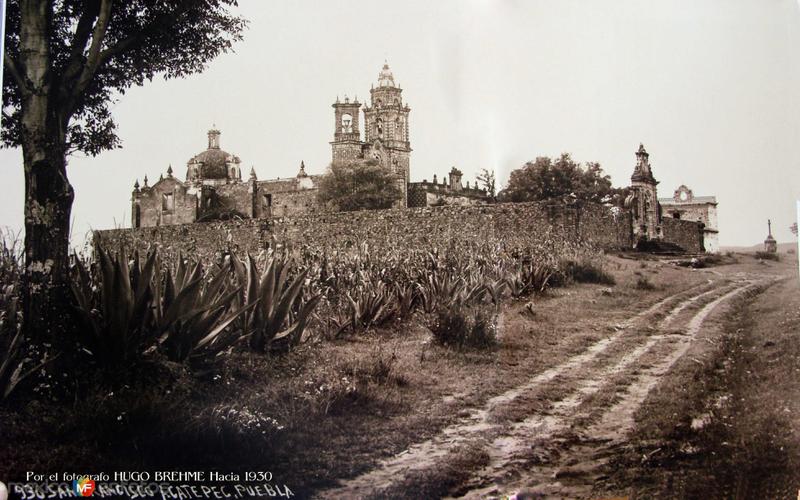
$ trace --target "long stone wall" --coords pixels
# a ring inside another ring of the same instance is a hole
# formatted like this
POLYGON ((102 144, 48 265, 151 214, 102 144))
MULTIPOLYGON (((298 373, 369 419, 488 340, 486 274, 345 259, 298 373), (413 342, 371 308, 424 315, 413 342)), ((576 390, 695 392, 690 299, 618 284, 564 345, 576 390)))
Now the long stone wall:
POLYGON ((215 261, 228 249, 241 253, 255 253, 274 244, 307 245, 314 249, 336 250, 366 243, 374 244, 376 248, 397 247, 401 248, 422 245, 444 248, 453 242, 482 240, 511 242, 534 235, 534 239, 544 242, 553 239, 588 242, 607 250, 632 248, 631 213, 597 205, 591 205, 578 208, 540 203, 510 203, 478 206, 452 206, 306 215, 302 216, 220 221, 145 228, 95 231, 95 242, 114 249, 120 245, 145 251, 156 246, 167 259, 180 253, 209 262, 215 261))

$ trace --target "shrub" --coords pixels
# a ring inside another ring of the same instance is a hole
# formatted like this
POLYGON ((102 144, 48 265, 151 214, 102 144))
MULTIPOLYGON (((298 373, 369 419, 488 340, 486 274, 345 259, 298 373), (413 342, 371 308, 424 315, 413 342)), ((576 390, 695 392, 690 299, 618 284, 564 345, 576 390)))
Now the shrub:
POLYGON ((469 309, 462 305, 453 305, 437 312, 431 327, 434 338, 439 344, 450 347, 461 348, 475 348, 482 349, 491 347, 496 344, 496 313, 494 308, 485 306, 469 309))
POLYGON ((588 258, 586 258, 579 261, 569 260, 562 262, 560 271, 563 275, 567 282, 572 281, 580 283, 588 283, 612 285, 616 284, 614 277, 603 269, 601 265, 588 258))
POLYGON ((755 258, 757 259, 766 260, 779 261, 780 259, 779 254, 770 252, 761 251, 757 251, 755 254, 755 258))
POLYGON ((649 291, 657 289, 655 286, 646 276, 640 275, 637 280, 635 287, 638 290, 642 290, 649 291))

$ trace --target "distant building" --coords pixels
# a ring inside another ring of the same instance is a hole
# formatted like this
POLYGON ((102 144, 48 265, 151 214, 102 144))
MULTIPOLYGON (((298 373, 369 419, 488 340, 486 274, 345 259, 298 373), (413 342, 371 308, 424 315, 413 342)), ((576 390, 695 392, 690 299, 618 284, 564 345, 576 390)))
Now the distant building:
POLYGON ((145 175, 143 187, 136 181, 132 194, 132 227, 148 227, 164 225, 191 223, 200 221, 294 215, 310 212, 316 207, 316 176, 309 176, 305 171, 305 166, 302 161, 297 176, 292 178, 258 181, 254 169, 250 170, 250 178, 246 181, 242 180, 239 157, 220 149, 220 130, 213 129, 208 131, 208 148, 187 161, 186 181, 181 181, 174 177, 172 167, 168 167, 166 177, 162 176, 154 185, 150 186, 145 175))
POLYGON ((631 179, 630 194, 626 197, 625 205, 632 213, 632 231, 637 248, 653 251, 678 253, 682 251, 701 252, 718 252, 716 222, 716 202, 713 197, 693 198, 691 191, 683 185, 676 191, 673 198, 658 199, 656 186, 660 183, 654 177, 648 153, 642 143, 636 153, 636 164, 631 179), (706 226, 709 222, 713 224, 712 230, 707 230, 706 226), (710 237, 710 241, 705 238, 710 237))
POLYGON ((476 205, 486 203, 488 198, 486 190, 478 188, 477 184, 471 188, 468 180, 465 187, 462 183, 462 172, 454 167, 445 178, 439 183, 436 174, 430 184, 426 179, 421 182, 409 183, 408 188, 408 207, 416 207, 454 205, 476 205))
POLYGON ((715 196, 694 196, 692 190, 685 185, 681 185, 675 190, 672 198, 660 198, 659 201, 664 217, 670 217, 677 219, 696 221, 704 224, 704 239, 706 251, 712 253, 719 253, 719 247, 717 213, 717 202, 715 196))
POLYGON ((777 253, 777 243, 772 234, 771 233, 771 220, 768 220, 768 235, 764 242, 764 251, 770 253, 777 253))
MULTIPOLYGON (((220 130, 213 128, 208 131, 208 147, 187 161, 186 181, 181 181, 173 175, 172 167, 151 187, 145 175, 143 187, 136 181, 132 194, 132 227, 145 227, 234 218, 252 218, 297 215, 321 210, 316 201, 318 175, 307 175, 303 161, 297 174, 294 178, 258 181, 253 167, 248 180, 242 181, 240 157, 220 149, 220 130)), ((347 97, 334 103, 335 130, 332 145, 332 164, 358 160, 374 160, 393 173, 402 195, 397 207, 433 206, 447 204, 467 205, 487 202, 489 198, 485 190, 462 186, 461 172, 453 167, 445 184, 431 183, 409 183, 410 154, 409 121, 410 108, 402 100, 402 90, 396 83, 387 63, 378 74, 378 84, 370 89, 370 104, 362 109, 362 104, 347 97), (364 118, 364 138, 362 142, 359 118, 362 111, 364 118)))

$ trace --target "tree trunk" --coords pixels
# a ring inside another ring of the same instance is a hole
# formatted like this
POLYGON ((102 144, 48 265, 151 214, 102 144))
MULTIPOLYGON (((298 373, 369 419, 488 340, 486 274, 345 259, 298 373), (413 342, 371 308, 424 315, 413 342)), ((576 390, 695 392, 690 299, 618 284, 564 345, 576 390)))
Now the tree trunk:
POLYGON ((70 217, 73 199, 73 190, 66 177, 66 163, 64 155, 58 155, 56 151, 46 155, 46 159, 28 162, 26 153, 25 172, 25 268, 23 288, 23 313, 26 334, 38 339, 48 341, 58 340, 69 325, 68 253, 70 217))
POLYGON ((21 18, 20 57, 27 85, 22 92, 22 143, 25 177, 25 268, 22 292, 25 333, 35 338, 53 341, 68 323, 68 287, 67 276, 70 214, 74 195, 66 173, 66 115, 59 105, 57 94, 53 90, 49 44, 52 27, 52 4, 47 0, 22 0, 20 4, 21 18))

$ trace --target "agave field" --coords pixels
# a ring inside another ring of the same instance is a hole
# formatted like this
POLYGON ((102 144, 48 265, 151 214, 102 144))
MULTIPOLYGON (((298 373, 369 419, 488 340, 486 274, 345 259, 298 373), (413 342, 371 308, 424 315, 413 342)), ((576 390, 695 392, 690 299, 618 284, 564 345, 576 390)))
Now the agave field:
MULTIPOLYGON (((223 252, 219 260, 207 266, 184 256, 161 258, 157 249, 142 255, 137 251, 96 247, 92 258, 75 257, 71 272, 72 307, 77 323, 75 345, 99 366, 119 371, 149 357, 184 364, 192 371, 206 372, 233 349, 247 349, 266 354, 288 350, 303 342, 347 338, 390 322, 402 322, 417 314, 429 319, 447 310, 497 306, 504 297, 520 298, 543 292, 548 286, 565 282, 576 265, 590 267, 600 254, 588 245, 559 239, 520 235, 516 241, 452 240, 445 247, 406 248, 387 240, 382 246, 374 240, 345 248, 340 247, 272 245, 255 256, 223 252)), ((5 397, 24 378, 54 358, 54 353, 32 355, 19 332, 20 315, 15 293, 19 255, 6 245, 2 272, 4 280, 0 325, 5 349, 0 374, 5 397)))

